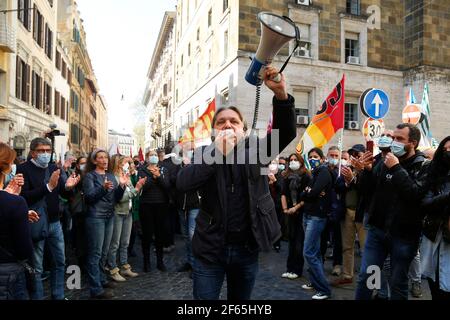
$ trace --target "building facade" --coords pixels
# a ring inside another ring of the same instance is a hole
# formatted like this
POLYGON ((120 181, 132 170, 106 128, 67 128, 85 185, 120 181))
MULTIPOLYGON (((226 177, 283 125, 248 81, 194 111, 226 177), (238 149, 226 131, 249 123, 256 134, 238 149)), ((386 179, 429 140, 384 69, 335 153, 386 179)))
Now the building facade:
POLYGON ((150 64, 147 76, 148 78, 143 103, 146 107, 145 136, 145 146, 149 149, 163 148, 167 145, 175 143, 173 124, 174 88, 174 59, 175 45, 174 41, 175 27, 175 12, 166 12, 164 16, 160 31, 150 64))
POLYGON ((68 48, 72 70, 70 77, 71 92, 70 97, 69 119, 70 127, 70 138, 69 143, 71 149, 75 155, 87 154, 98 146, 97 110, 99 90, 87 48, 86 43, 86 33, 83 26, 82 19, 75 0, 58 0, 60 7, 58 11, 58 32, 64 46, 68 48))
POLYGON ((135 146, 134 140, 131 134, 126 134, 117 132, 113 130, 108 130, 108 150, 113 153, 118 153, 122 155, 129 156, 133 156, 136 154, 136 150, 134 150, 134 144, 135 146))
POLYGON ((105 97, 101 95, 98 95, 98 99, 96 100, 97 120, 97 144, 99 148, 108 148, 108 108, 105 97))
MULTIPOLYGON (((28 154, 30 141, 39 136, 44 136, 55 124, 62 134, 67 134, 67 118, 59 116, 60 109, 55 110, 55 103, 61 102, 55 99, 54 92, 58 90, 67 94, 67 86, 66 81, 61 80, 60 75, 55 66, 55 54, 57 46, 57 2, 47 0, 2 1, 12 11, 6 15, 2 14, 3 18, 7 20, 7 24, 3 24, 3 28, 15 34, 16 40, 14 50, 6 56, 8 67, 6 91, 2 95, 3 102, 7 101, 6 111, 2 121, 1 140, 5 141, 11 145, 20 156, 28 154)), ((58 139, 59 143, 65 147, 65 139, 58 139)), ((63 146, 55 146, 56 149, 63 146)))
MULTIPOLYGON (((261 32, 257 14, 262 11, 269 11, 281 15, 289 16, 301 29, 301 45, 285 71, 290 93, 295 96, 298 127, 298 138, 283 153, 292 152, 312 117, 342 76, 346 75, 346 100, 344 148, 364 141, 361 131, 365 118, 359 109, 359 98, 367 88, 379 88, 387 92, 390 99, 390 111, 385 120, 386 127, 391 128, 402 121, 401 113, 406 104, 405 95, 411 85, 420 104, 424 83, 429 83, 433 133, 437 141, 448 135, 448 102, 450 98, 450 33, 449 2, 442 0, 429 2, 408 0, 401 2, 390 0, 323 0, 307 1, 290 0, 258 1, 252 0, 194 1, 178 0, 176 20, 175 97, 174 124, 178 134, 205 110, 210 100, 216 98, 217 107, 232 104, 238 106, 250 124, 253 119, 256 89, 243 80, 250 64, 250 58, 257 51, 261 32)), ((272 96, 270 91, 263 87, 257 128, 265 129, 270 116, 272 96)), ((294 44, 290 43, 280 53, 273 63, 280 68, 294 44)), ((337 137, 331 143, 337 143, 337 137)))

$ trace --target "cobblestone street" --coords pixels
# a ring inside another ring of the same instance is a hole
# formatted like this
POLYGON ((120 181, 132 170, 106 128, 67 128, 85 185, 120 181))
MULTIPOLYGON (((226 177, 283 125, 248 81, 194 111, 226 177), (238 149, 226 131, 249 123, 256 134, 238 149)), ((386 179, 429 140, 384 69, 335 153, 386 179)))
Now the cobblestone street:
MULTIPOLYGON (((138 257, 130 258, 130 262, 136 272, 140 273, 139 277, 120 283, 114 291, 116 300, 192 300, 192 281, 187 273, 177 273, 176 269, 183 263, 183 250, 184 246, 181 238, 177 237, 175 250, 165 256, 165 262, 169 272, 163 273, 155 269, 155 256, 152 254, 152 271, 146 275, 142 271, 142 260, 140 251, 136 250, 138 257)), ((269 253, 260 255, 260 268, 252 297, 255 300, 310 300, 313 295, 300 287, 308 281, 303 277, 296 280, 281 279, 281 274, 285 272, 285 267, 287 256, 287 242, 282 242, 282 247, 280 253, 273 251, 269 253)), ((332 300, 354 300, 354 284, 346 287, 332 289, 332 300)), ((89 292, 85 276, 83 275, 82 290, 71 291, 67 292, 67 297, 71 300, 80 300, 89 299, 89 292)), ((425 281, 423 287, 424 294, 420 300, 430 300, 428 285, 425 281)), ((326 272, 329 276, 330 281, 336 278, 331 275, 331 261, 326 261, 326 272)), ((221 299, 226 299, 226 282, 221 295, 221 299)))

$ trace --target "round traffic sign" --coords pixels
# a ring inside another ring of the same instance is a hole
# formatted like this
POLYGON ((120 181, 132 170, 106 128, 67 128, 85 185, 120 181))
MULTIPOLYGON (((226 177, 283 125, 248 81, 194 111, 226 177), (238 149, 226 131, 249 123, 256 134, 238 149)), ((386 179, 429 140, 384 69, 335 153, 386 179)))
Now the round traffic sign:
POLYGON ((383 133, 385 129, 385 124, 383 120, 381 119, 374 119, 370 118, 365 121, 365 122, 363 126, 363 134, 367 142, 368 141, 373 141, 379 138, 383 133))
POLYGON ((390 103, 388 95, 383 90, 377 89, 372 89, 366 94, 363 100, 363 113, 368 115, 371 119, 381 119, 385 117, 389 111, 390 103))
POLYGON ((417 125, 420 121, 422 116, 421 109, 421 105, 417 104, 411 104, 407 106, 406 106, 403 111, 402 116, 403 123, 409 123, 415 125, 417 125))
POLYGON ((359 102, 360 109, 363 114, 368 118, 370 118, 370 117, 365 110, 364 106, 364 102, 366 95, 371 91, 375 89, 373 88, 368 88, 361 96, 359 102))

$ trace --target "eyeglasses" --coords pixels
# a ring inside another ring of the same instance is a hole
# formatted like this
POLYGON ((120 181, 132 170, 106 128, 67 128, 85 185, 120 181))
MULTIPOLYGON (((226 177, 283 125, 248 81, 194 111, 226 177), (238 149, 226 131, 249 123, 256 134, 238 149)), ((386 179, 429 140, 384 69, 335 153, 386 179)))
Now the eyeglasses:
POLYGON ((51 149, 38 149, 34 150, 34 151, 40 154, 46 153, 50 154, 51 153, 51 149))

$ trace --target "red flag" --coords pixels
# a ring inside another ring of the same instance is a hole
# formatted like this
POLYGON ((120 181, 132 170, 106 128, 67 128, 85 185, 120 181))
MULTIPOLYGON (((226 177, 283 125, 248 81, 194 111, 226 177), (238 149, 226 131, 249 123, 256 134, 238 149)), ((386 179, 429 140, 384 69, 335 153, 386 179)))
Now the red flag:
POLYGON ((145 161, 143 151, 141 147, 139 150, 139 161, 143 162, 145 161))
POLYGON ((216 109, 215 98, 208 106, 206 110, 196 121, 191 127, 186 130, 181 140, 181 143, 186 142, 198 140, 205 139, 211 136, 212 128, 212 121, 215 114, 216 109))

